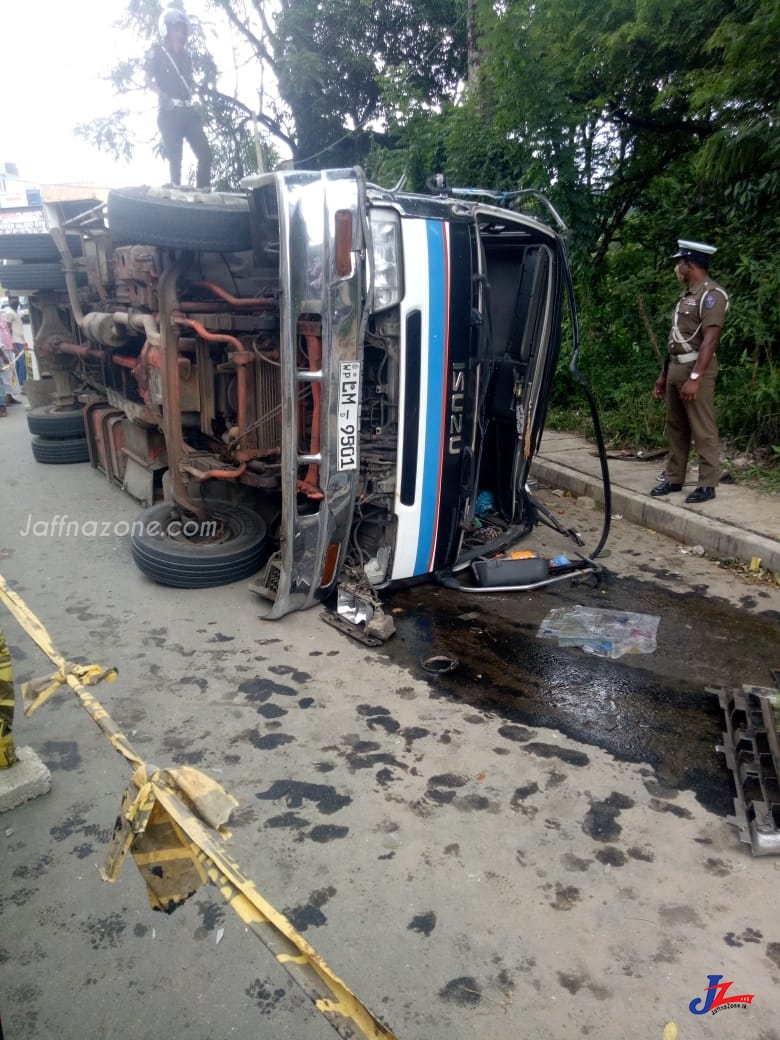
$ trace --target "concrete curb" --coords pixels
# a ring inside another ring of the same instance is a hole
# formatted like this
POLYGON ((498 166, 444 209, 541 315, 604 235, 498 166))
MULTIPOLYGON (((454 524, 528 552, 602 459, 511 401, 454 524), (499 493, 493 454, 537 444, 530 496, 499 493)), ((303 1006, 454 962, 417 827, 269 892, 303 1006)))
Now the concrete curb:
POLYGON ((51 776, 49 770, 30 747, 16 747, 18 762, 9 768, 0 771, 0 813, 10 810, 49 791, 51 786, 51 776))
MULTIPOLYGON (((780 543, 755 533, 674 505, 669 501, 658 500, 612 483, 611 488, 612 512, 622 514, 625 519, 644 528, 657 531, 673 538, 685 545, 701 545, 707 553, 719 559, 736 559, 749 563, 755 556, 762 560, 762 567, 775 573, 780 573, 780 543)), ((578 497, 587 496, 603 506, 604 500, 603 487, 600 479, 538 457, 533 462, 531 472, 536 479, 558 489, 569 491, 578 497)))

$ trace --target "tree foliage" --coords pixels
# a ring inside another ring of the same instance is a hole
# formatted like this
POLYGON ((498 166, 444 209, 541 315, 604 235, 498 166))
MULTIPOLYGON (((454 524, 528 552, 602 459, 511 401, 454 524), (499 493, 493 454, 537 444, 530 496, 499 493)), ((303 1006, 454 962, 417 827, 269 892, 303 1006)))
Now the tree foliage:
MULTIPOLYGON (((583 332, 582 364, 605 411, 605 424, 620 439, 662 440, 663 414, 649 399, 677 290, 668 259, 679 236, 710 241, 719 246, 713 270, 731 293, 732 305, 721 343, 720 413, 723 432, 741 441, 780 445, 780 61, 780 4, 772 0, 548 0, 387 0, 381 6, 355 0, 203 0, 203 23, 196 22, 193 43, 223 185, 233 184, 253 166, 252 128, 256 119, 267 142, 306 167, 364 164, 372 180, 390 185, 405 176, 409 188, 422 189, 430 172, 445 171, 452 182, 498 189, 533 188, 545 191, 567 221, 583 332), (232 40, 236 87, 228 90, 209 49, 216 37, 232 40)), ((155 0, 128 0, 127 25, 151 40, 159 8, 155 0)), ((122 118, 101 120, 83 131, 101 146, 119 151, 127 146, 122 118)), ((117 65, 113 79, 120 95, 139 89, 140 55, 117 65)), ((573 405, 571 384, 562 379, 556 392, 560 409, 573 405)))
MULTIPOLYGON (((281 0, 273 6, 261 0, 202 0, 202 18, 191 16, 190 42, 196 79, 217 154, 231 157, 227 166, 219 169, 222 181, 236 181, 253 167, 245 144, 256 122, 275 149, 289 153, 295 164, 316 167, 364 162, 372 142, 390 117, 383 85, 391 81, 415 94, 430 110, 454 93, 465 68, 465 23, 462 0, 389 0, 378 6, 363 0, 281 0), (233 69, 219 69, 213 50, 218 49, 223 60, 228 51, 224 41, 231 40, 233 69), (245 140, 238 149, 227 148, 223 138, 236 135, 245 140), (234 72, 234 89, 229 93, 224 86, 234 72), (250 169, 240 167, 240 155, 247 155, 250 169)), ((149 43, 154 37, 161 6, 154 0, 129 0, 123 24, 149 43)), ((117 63, 110 77, 119 96, 143 90, 143 53, 117 63)), ((111 136, 98 122, 78 127, 81 135, 118 155, 126 155, 132 144, 120 125, 111 136)))

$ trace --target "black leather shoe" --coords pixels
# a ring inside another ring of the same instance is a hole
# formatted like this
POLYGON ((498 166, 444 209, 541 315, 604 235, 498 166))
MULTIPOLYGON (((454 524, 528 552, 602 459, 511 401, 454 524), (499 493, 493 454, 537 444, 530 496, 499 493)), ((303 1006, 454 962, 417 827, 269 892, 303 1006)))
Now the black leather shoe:
POLYGON ((685 498, 685 502, 693 504, 708 502, 716 497, 715 487, 699 486, 685 498))
POLYGON ((678 492, 682 490, 682 484, 675 484, 665 481, 649 491, 652 497, 659 497, 667 495, 674 492, 678 492))

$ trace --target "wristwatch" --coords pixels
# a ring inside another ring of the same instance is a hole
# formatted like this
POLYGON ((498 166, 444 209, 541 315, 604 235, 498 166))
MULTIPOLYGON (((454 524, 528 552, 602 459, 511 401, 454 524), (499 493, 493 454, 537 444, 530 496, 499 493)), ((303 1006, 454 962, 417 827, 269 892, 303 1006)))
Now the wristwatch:
POLYGON ((691 380, 695 381, 699 379, 700 377, 700 373, 695 372, 691 372, 688 378, 691 380))

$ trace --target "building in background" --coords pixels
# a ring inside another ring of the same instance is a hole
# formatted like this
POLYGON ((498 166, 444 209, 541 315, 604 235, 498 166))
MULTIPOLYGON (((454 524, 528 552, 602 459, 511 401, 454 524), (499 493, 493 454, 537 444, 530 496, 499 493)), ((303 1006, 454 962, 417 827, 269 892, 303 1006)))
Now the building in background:
POLYGON ((40 187, 21 178, 16 163, 6 162, 0 164, 0 234, 37 233, 45 233, 40 187))

